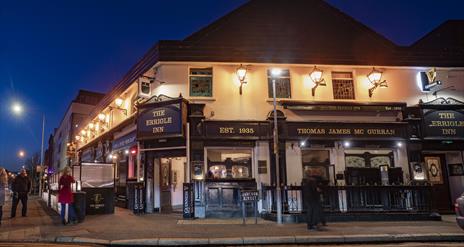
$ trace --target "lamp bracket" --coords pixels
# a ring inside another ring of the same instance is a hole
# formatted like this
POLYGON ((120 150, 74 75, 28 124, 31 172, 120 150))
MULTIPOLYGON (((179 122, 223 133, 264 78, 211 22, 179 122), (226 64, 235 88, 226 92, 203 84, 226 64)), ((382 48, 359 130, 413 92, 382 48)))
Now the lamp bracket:
POLYGON ((313 82, 316 84, 312 87, 311 92, 312 90, 312 94, 313 98, 315 96, 315 92, 318 86, 326 86, 326 83, 324 79, 321 80, 316 82, 313 82))

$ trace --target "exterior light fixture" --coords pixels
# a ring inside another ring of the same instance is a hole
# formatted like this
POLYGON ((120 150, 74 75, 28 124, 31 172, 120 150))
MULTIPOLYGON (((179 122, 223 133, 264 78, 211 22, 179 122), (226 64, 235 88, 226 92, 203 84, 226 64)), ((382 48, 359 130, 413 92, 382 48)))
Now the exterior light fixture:
POLYGON ((129 150, 125 150, 124 152, 126 155, 129 154, 129 150))
POLYGON ((323 78, 322 79, 323 71, 319 69, 315 66, 313 70, 310 74, 311 81, 312 80, 315 84, 312 88, 312 95, 314 98, 316 89, 319 86, 326 86, 326 84, 323 78))
POLYGON ((275 68, 271 69, 271 75, 274 77, 280 76, 282 72, 282 70, 278 68, 275 68))
POLYGON ((343 145, 345 148, 349 148, 351 146, 351 142, 347 141, 345 141, 344 140, 343 145))
POLYGON ((75 138, 77 141, 81 140, 81 137, 78 135, 76 135, 75 138))
POLYGON ((301 141, 300 143, 300 147, 305 147, 306 146, 306 142, 305 141, 301 141))
POLYGON ((81 130, 81 132, 79 132, 83 135, 86 135, 86 131, 85 130, 81 130))
POLYGON ((115 102, 116 108, 117 109, 122 110, 120 111, 124 111, 123 112, 126 117, 128 114, 127 109, 122 108, 122 107, 124 100, 120 98, 116 98, 115 102))
POLYGON ((89 129, 94 129, 95 126, 94 123, 89 123, 89 126, 88 124, 89 129))
POLYGON ((103 113, 101 113, 98 115, 98 119, 103 122, 104 120, 105 122, 106 117, 107 116, 103 113))
POLYGON ((398 147, 402 147, 403 146, 402 142, 397 142, 396 146, 398 147))
POLYGON ((23 106, 20 104, 16 102, 12 104, 11 109, 14 114, 19 115, 23 112, 23 106))
POLYGON ((382 77, 382 72, 373 68, 373 69, 367 76, 367 77, 372 85, 372 87, 368 89, 369 97, 371 98, 375 89, 378 87, 384 88, 388 87, 386 80, 381 81, 382 77))
POLYGON ((245 80, 247 72, 247 68, 245 67, 241 64, 236 70, 236 74, 240 82, 239 93, 241 96, 242 94, 242 85, 248 83, 245 80))
POLYGON ((119 98, 118 97, 115 101, 115 105, 118 107, 121 107, 123 103, 123 99, 119 98))

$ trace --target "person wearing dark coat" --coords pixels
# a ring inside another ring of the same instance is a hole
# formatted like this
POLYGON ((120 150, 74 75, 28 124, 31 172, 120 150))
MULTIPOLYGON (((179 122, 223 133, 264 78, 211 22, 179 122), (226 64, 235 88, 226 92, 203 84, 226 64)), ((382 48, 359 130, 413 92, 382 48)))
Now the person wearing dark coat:
POLYGON ((318 180, 314 177, 311 177, 303 179, 302 184, 303 200, 306 213, 306 218, 307 226, 308 230, 318 230, 317 226, 321 221, 322 207, 320 199, 320 194, 318 186, 318 180))
POLYGON ((12 203, 11 218, 14 218, 16 215, 16 211, 19 201, 21 201, 22 207, 22 216, 25 217, 27 216, 27 211, 28 193, 30 192, 31 188, 31 182, 27 175, 26 170, 22 168, 20 175, 16 176, 12 183, 13 198, 12 203))

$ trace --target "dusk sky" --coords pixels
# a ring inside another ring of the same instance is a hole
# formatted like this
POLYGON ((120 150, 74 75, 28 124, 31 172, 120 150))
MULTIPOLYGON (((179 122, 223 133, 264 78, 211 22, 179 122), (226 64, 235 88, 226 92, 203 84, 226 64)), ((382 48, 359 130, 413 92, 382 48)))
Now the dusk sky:
MULTIPOLYGON (((120 0, 12 1, 0 0, 0 165, 10 169, 16 169, 22 164, 16 154, 22 149, 29 155, 40 150, 41 128, 41 115, 46 114, 46 143, 54 127, 58 126, 71 100, 76 96, 78 89, 107 92, 151 46, 161 39, 181 39, 246 2, 245 0, 157 1, 120 0), (23 116, 14 116, 10 110, 12 101, 22 102, 26 108, 23 116)), ((448 19, 464 19, 464 1, 460 0, 406 0, 329 0, 330 3, 396 43, 402 45, 409 45, 448 19)))

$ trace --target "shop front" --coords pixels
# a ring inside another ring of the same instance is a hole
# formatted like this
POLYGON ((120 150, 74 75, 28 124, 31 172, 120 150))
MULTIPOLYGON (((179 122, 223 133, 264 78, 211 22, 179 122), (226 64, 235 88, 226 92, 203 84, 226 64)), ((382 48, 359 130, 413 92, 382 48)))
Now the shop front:
POLYGON ((188 181, 188 167, 186 130, 187 120, 187 109, 188 105, 186 100, 182 98, 173 99, 169 98, 161 101, 148 102, 140 106, 137 121, 137 139, 139 143, 140 160, 141 165, 138 169, 143 169, 145 175, 138 181, 143 181, 145 189, 146 208, 146 212, 151 213, 155 212, 168 213, 175 211, 181 211, 183 203, 182 190, 183 183, 188 181))
POLYGON ((463 164, 464 154, 464 103, 451 98, 440 98, 426 103, 419 104, 418 109, 420 119, 421 139, 420 143, 415 151, 419 154, 418 167, 422 173, 418 172, 416 173, 425 178, 432 186, 435 208, 440 212, 452 212, 455 200, 464 192, 464 168, 463 164))
POLYGON ((201 120, 191 135, 192 176, 195 185, 196 205, 195 217, 216 217, 221 218, 238 217, 242 216, 240 196, 240 192, 244 190, 259 190, 261 183, 269 183, 269 172, 270 168, 269 155, 269 145, 270 133, 269 122, 263 121, 223 121, 201 120))

